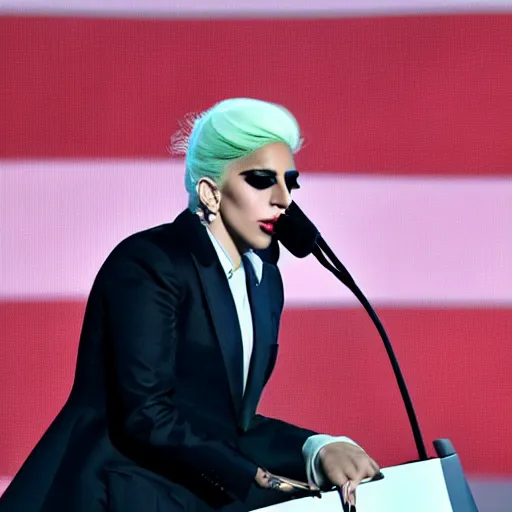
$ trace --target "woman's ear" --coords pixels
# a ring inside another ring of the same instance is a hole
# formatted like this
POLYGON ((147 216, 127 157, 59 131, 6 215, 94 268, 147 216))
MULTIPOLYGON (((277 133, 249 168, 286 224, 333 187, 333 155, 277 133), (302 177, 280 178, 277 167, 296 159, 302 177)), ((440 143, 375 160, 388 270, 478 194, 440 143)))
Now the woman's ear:
POLYGON ((197 186, 198 196, 199 202, 205 207, 214 215, 218 213, 220 206, 221 193, 217 185, 214 181, 209 178, 204 177, 200 179, 197 186))

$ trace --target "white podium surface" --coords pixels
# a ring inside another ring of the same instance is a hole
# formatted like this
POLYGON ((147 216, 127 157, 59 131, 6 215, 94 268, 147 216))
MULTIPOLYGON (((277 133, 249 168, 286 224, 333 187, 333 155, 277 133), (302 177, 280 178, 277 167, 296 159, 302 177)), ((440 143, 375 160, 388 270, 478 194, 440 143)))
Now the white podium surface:
MULTIPOLYGON (((385 478, 374 482, 362 484, 356 489, 356 504, 358 512, 452 512, 452 507, 448 493, 440 459, 432 459, 426 461, 416 462, 382 469, 385 478)), ((321 499, 311 497, 292 500, 288 502, 263 508, 258 510, 263 512, 342 512, 342 507, 338 491, 330 491, 323 494, 321 499)))

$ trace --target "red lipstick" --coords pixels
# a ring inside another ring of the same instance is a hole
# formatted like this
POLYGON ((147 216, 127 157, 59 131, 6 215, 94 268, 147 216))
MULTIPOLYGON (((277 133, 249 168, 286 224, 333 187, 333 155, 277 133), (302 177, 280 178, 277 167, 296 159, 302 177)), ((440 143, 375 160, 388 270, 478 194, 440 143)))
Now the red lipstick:
POLYGON ((259 221, 260 228, 265 232, 268 234, 274 234, 274 225, 277 220, 278 216, 275 217, 271 219, 267 219, 259 221))

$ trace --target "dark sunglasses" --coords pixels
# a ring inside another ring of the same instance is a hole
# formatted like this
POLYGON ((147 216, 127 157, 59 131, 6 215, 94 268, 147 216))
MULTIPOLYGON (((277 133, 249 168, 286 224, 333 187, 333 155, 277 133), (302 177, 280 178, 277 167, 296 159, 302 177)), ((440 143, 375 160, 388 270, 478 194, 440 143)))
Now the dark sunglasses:
MULTIPOLYGON (((241 173, 247 183, 255 189, 262 190, 269 188, 277 184, 277 174, 274 170, 260 169, 251 169, 253 170, 248 170, 241 173)), ((298 182, 299 172, 295 170, 285 171, 285 184, 289 191, 301 188, 298 182)))

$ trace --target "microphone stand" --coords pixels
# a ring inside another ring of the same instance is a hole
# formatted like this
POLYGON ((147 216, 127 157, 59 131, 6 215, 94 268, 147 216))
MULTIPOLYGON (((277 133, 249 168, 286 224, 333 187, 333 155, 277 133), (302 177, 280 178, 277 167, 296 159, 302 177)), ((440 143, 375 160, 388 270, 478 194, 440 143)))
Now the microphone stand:
POLYGON ((357 285, 352 277, 346 268, 337 257, 322 237, 318 236, 314 247, 312 253, 322 265, 351 290, 363 306, 371 318, 381 337, 390 361, 405 407, 414 438, 419 460, 423 461, 428 460, 428 455, 413 405, 402 373, 397 359, 388 336, 379 318, 371 305, 357 285), (327 260, 326 256, 331 260, 327 260))

